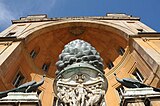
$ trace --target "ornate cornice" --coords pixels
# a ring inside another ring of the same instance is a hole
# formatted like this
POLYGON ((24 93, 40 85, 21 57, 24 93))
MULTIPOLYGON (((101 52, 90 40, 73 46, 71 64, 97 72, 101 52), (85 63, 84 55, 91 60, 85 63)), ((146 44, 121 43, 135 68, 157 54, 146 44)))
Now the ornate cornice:
POLYGON ((62 17, 48 18, 46 14, 42 14, 44 15, 30 15, 26 17, 22 17, 18 20, 12 20, 12 24, 21 23, 25 23, 36 22, 40 22, 53 21, 57 21, 72 20, 140 20, 140 18, 138 17, 134 17, 129 15, 123 14, 108 14, 105 16, 90 16, 74 17, 62 17))

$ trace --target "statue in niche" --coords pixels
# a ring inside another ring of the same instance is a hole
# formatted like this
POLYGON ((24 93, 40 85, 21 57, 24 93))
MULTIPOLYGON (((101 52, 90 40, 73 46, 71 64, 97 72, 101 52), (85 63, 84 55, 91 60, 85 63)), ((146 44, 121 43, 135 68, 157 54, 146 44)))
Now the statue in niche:
POLYGON ((104 76, 103 65, 103 61, 98 52, 88 43, 82 40, 77 40, 71 41, 71 42, 66 45, 65 45, 64 49, 60 55, 59 56, 59 60, 56 64, 57 68, 56 75, 56 77, 54 81, 54 91, 57 98, 57 100, 54 106, 101 106, 105 106, 105 101, 104 96, 107 90, 108 85, 106 77, 104 76))

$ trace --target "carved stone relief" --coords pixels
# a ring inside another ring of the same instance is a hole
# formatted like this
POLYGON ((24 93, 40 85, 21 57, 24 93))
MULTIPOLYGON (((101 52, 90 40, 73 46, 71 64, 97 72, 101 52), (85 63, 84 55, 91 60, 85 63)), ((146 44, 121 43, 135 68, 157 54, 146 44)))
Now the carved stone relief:
MULTIPOLYGON (((104 96, 107 90, 107 80, 104 75, 104 71, 103 73, 102 70, 98 70, 104 68, 102 67, 98 68, 92 64, 88 62, 92 60, 87 60, 87 61, 83 61, 77 62, 67 63, 66 67, 60 68, 59 69, 59 65, 57 65, 59 70, 58 69, 57 76, 54 82, 54 90, 55 94, 57 97, 56 106, 105 106, 105 101, 104 96)), ((93 49, 90 44, 85 42, 81 40, 75 40, 77 41, 73 41, 64 47, 68 47, 70 50, 74 50, 78 44, 79 43, 80 43, 76 50, 79 52, 83 52, 84 50, 80 47, 82 47, 83 43, 86 43, 86 46, 90 45, 89 46, 88 48, 92 48, 93 49), (75 45, 72 45, 70 46, 71 43, 74 44, 75 42, 75 45)), ((77 60, 82 57, 86 56, 91 57, 89 56, 93 55, 92 57, 99 55, 100 54, 96 51, 94 55, 92 54, 88 55, 82 55, 81 57, 77 57, 77 53, 76 52, 74 56, 76 57, 75 59, 77 60)), ((63 50, 61 55, 60 55, 60 59, 58 62, 60 61, 65 63, 67 61, 65 59, 61 57, 63 54, 64 50, 63 50)), ((96 60, 101 64, 102 62, 100 58, 99 57, 99 60, 96 60)), ((68 55, 70 55, 69 52, 68 55)))

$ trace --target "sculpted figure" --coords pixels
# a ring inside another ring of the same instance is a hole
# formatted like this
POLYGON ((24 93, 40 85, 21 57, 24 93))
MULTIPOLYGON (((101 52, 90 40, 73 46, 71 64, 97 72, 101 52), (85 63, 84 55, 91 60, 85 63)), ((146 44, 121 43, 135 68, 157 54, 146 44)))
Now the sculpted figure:
POLYGON ((94 104, 98 104, 103 98, 104 94, 105 96, 105 91, 99 88, 99 85, 98 88, 96 87, 97 88, 93 87, 89 90, 92 92, 88 93, 88 95, 89 99, 87 103, 87 106, 93 106, 94 104))
POLYGON ((78 86, 77 84, 76 93, 78 95, 77 99, 79 104, 81 104, 78 106, 84 106, 85 96, 86 94, 87 96, 87 93, 85 89, 84 88, 83 84, 79 84, 78 86))
POLYGON ((71 99, 70 106, 77 106, 77 100, 76 95, 74 90, 72 90, 72 91, 68 93, 71 99))

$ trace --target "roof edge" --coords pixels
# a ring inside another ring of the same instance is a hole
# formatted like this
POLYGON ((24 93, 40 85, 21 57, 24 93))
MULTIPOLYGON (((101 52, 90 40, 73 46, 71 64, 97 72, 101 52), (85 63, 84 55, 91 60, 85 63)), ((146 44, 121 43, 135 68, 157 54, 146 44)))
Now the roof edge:
POLYGON ((12 20, 12 24, 21 23, 25 23, 36 22, 40 22, 53 21, 57 21, 72 20, 135 20, 140 21, 140 18, 138 17, 134 17, 130 15, 128 15, 121 13, 118 13, 114 14, 108 14, 105 16, 89 16, 73 17, 60 17, 48 18, 46 14, 29 15, 26 17, 21 17, 20 19, 16 20, 12 20))

